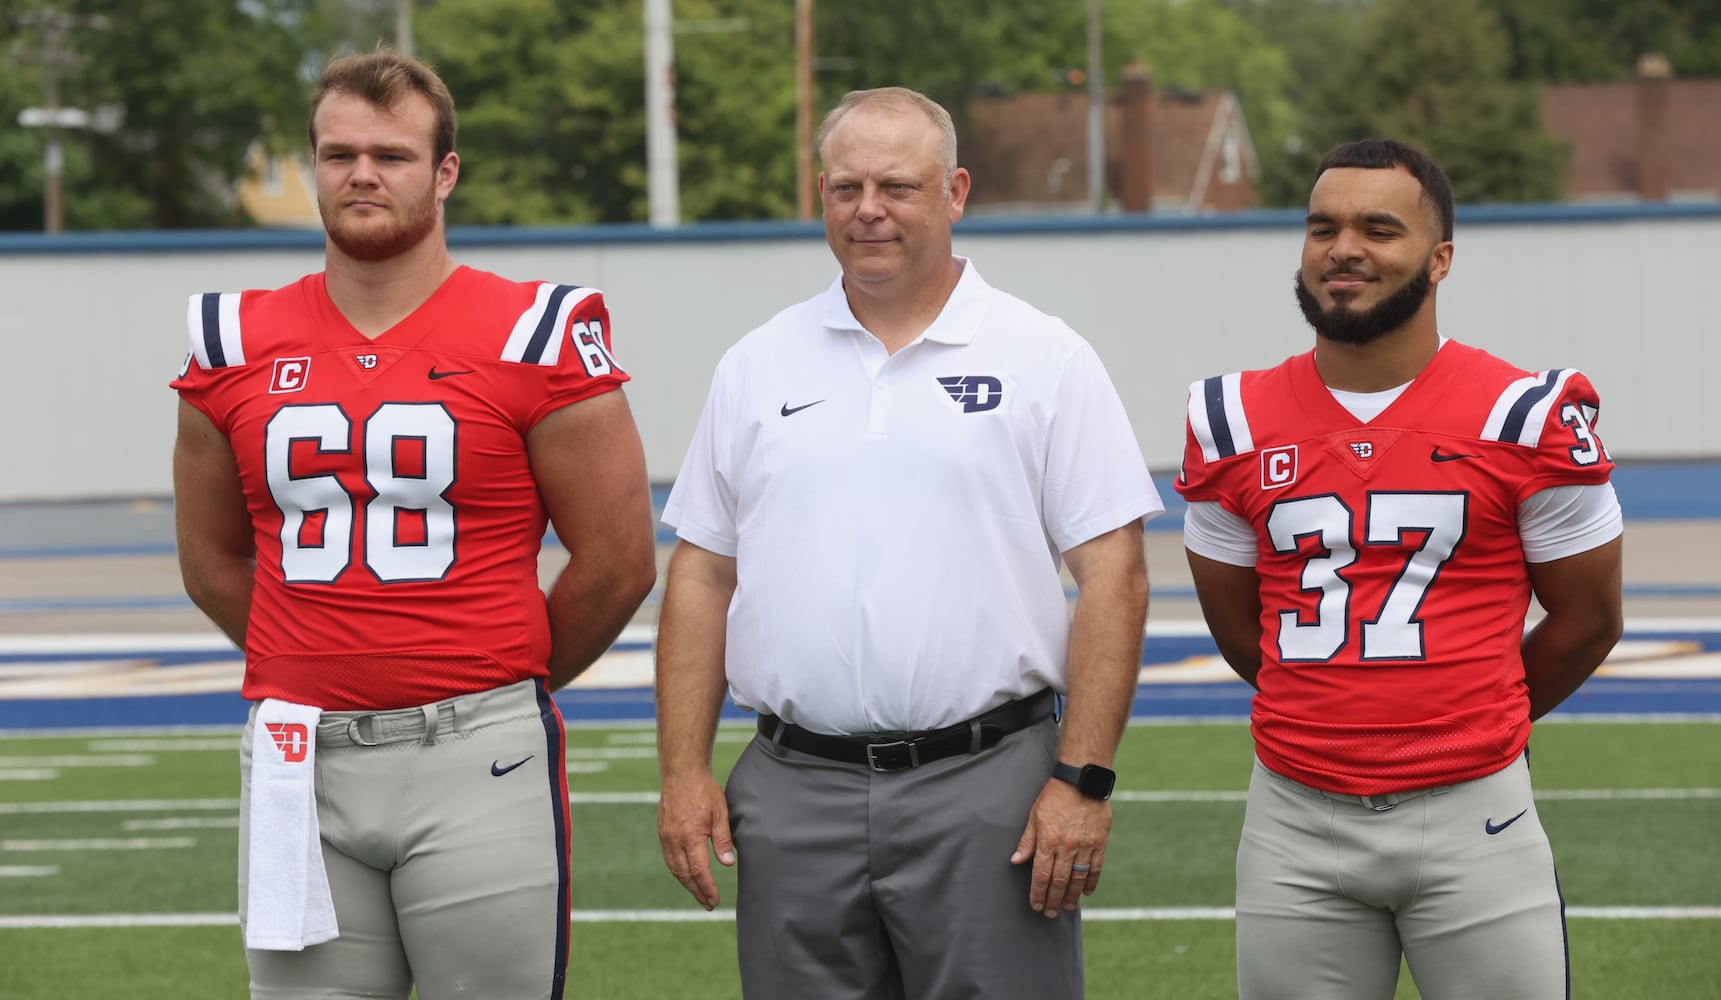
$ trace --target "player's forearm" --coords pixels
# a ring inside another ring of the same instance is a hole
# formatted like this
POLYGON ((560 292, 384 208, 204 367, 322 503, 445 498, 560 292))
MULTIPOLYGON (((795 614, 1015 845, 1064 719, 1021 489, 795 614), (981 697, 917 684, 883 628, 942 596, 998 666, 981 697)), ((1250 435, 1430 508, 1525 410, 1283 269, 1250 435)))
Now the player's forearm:
POLYGON ((1215 630, 1214 637, 1221 656, 1237 675, 1252 687, 1259 689, 1258 675, 1261 667, 1260 631, 1257 627, 1252 634, 1240 639, 1220 635, 1215 630))
POLYGON ((1138 683, 1144 626, 1148 603, 1148 585, 1145 573, 1124 568, 1103 578, 1086 580, 1079 591, 1071 626, 1067 670, 1068 698, 1060 745, 1059 758, 1071 764, 1111 764, 1131 712, 1138 683))
POLYGON ((660 772, 666 781, 679 773, 709 772, 711 751, 727 687, 724 659, 726 622, 729 594, 706 583, 688 580, 671 574, 658 633, 655 692, 658 726, 660 772))
POLYGON ((1546 617, 1525 636, 1521 646, 1532 719, 1540 719, 1570 696, 1596 670, 1623 632, 1622 587, 1622 537, 1616 537, 1601 546, 1554 561, 1529 564, 1528 569, 1536 597, 1546 612, 1546 617))
POLYGON ((188 557, 182 548, 181 560, 182 582, 189 598, 239 649, 244 650, 255 572, 255 559, 231 556, 221 557, 200 556, 188 557))
POLYGON ((1616 607, 1611 615, 1604 608, 1585 615, 1550 615, 1527 634, 1521 648, 1530 700, 1530 713, 1532 720, 1544 717, 1578 689, 1604 660, 1622 634, 1623 622, 1616 607))
POLYGON ((1261 642, 1262 638, 1260 580, 1253 566, 1238 566, 1200 555, 1192 550, 1186 549, 1199 604, 1205 621, 1222 657, 1243 680, 1257 688, 1262 659, 1261 642))
POLYGON ((560 573, 546 598, 551 628, 551 648, 548 684, 555 691, 573 680, 607 652, 656 582, 655 561, 638 559, 619 559, 605 563, 594 560, 590 563, 576 558, 560 573))

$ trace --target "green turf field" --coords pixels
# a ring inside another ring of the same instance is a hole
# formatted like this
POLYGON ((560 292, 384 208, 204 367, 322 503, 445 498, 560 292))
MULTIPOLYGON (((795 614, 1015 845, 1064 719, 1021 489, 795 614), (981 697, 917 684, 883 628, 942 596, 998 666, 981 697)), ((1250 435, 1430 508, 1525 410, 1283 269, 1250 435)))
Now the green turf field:
MULTIPOLYGON (((5 1000, 176 999, 245 997, 245 969, 233 912, 237 798, 236 733, 140 734, 0 739, 0 997, 5 1000)), ((1721 726, 1699 723, 1571 723, 1541 725, 1532 744, 1538 806, 1552 840, 1569 907, 1575 997, 1597 1000, 1713 1000, 1721 989, 1721 726)), ((1198 1000, 1234 996, 1232 922, 1198 912, 1230 906, 1232 858, 1250 760, 1247 729, 1238 725, 1134 726, 1122 746, 1113 834, 1102 889, 1088 903, 1089 998, 1198 1000)), ((731 922, 707 919, 662 868, 655 835, 652 733, 635 729, 580 729, 570 733, 570 781, 574 791, 575 922, 570 996, 623 1000, 738 997, 731 922)), ((717 747, 723 768, 737 755, 748 731, 726 728, 717 747)), ((733 899, 733 879, 724 875, 725 906, 733 899)), ((1398 997, 1418 996, 1405 976, 1398 997)))

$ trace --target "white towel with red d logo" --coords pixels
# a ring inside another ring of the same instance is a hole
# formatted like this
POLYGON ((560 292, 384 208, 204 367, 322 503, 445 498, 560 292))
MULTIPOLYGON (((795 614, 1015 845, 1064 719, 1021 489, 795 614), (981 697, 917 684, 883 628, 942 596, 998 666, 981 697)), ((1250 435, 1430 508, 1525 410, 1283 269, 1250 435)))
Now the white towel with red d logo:
POLYGON ((320 844, 314 774, 316 731, 321 709, 268 698, 259 705, 254 720, 251 757, 246 947, 253 949, 295 951, 336 938, 339 932, 320 844))

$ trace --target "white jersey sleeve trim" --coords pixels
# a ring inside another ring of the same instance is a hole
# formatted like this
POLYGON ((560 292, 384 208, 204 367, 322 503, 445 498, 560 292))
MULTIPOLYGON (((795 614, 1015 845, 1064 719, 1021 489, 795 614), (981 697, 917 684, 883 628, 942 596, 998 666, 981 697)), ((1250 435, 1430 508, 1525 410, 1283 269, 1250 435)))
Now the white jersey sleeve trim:
POLYGON ((559 355, 564 338, 560 335, 565 328, 571 311, 583 300, 598 293, 598 289, 542 282, 538 288, 532 305, 518 318, 502 351, 501 359, 505 361, 553 367, 559 363, 559 355))
POLYGON ((1568 484, 1540 490, 1523 501, 1518 508, 1518 527, 1526 560, 1531 563, 1544 563, 1589 551, 1612 540, 1623 532, 1622 512, 1611 483, 1595 484, 1568 484))
POLYGON ((1258 560, 1258 546, 1255 533, 1247 521, 1226 509, 1217 501, 1190 501, 1184 516, 1184 539, 1186 548, 1198 555, 1234 566, 1254 567, 1258 560))
POLYGON ((1537 447, 1550 410, 1560 398, 1566 381, 1576 372, 1571 369, 1552 369, 1517 380, 1507 387, 1497 399, 1482 430, 1481 437, 1486 440, 1497 440, 1532 448, 1537 447))
POLYGON ((1253 450, 1253 442, 1242 402, 1240 388, 1241 372, 1235 372, 1192 383, 1189 394, 1188 415, 1190 426, 1203 451, 1204 459, 1209 463, 1253 450))
POLYGON ((189 296, 187 319, 191 349, 200 367, 206 370, 240 366, 246 363, 240 321, 240 293, 202 293, 189 296))

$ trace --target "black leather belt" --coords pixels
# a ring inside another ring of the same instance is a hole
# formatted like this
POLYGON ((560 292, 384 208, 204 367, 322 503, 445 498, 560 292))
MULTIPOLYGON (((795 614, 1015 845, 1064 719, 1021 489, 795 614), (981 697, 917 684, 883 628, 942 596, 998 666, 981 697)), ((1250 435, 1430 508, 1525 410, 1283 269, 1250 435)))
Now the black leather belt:
POLYGON ((867 765, 876 772, 900 771, 961 754, 972 753, 992 747, 1004 737, 1052 715, 1055 708, 1055 693, 1049 688, 1034 695, 1002 705, 966 722, 927 732, 879 733, 863 736, 841 736, 816 733, 763 713, 758 719, 758 731, 764 738, 776 740, 784 747, 834 761, 867 765))

